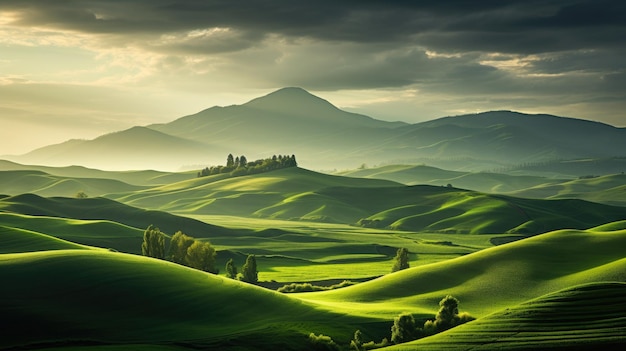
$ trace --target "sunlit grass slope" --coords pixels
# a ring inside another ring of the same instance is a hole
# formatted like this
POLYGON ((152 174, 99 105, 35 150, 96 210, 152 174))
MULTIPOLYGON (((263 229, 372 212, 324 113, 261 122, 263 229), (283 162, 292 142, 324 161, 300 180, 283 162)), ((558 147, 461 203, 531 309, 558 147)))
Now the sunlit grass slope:
POLYGON ((47 216, 73 219, 94 220, 107 220, 143 230, 152 224, 159 227, 164 232, 172 234, 179 230, 195 237, 209 237, 213 234, 226 234, 231 232, 229 229, 212 225, 196 220, 171 214, 166 212, 142 209, 130 206, 105 198, 93 198, 81 199, 57 197, 46 198, 31 194, 24 194, 0 199, 0 211, 10 212, 34 216, 47 216))
POLYGON ((57 250, 44 252, 0 255, 0 281, 7 282, 0 290, 0 309, 4 320, 0 342, 0 350, 20 346, 27 348, 58 346, 122 345, 126 344, 187 347, 191 349, 222 349, 227 348, 276 350, 281 349, 307 349, 305 342, 310 332, 350 337, 355 328, 372 320, 331 313, 285 295, 222 277, 209 274, 167 262, 144 257, 100 250, 57 250))
POLYGON ((334 291, 299 295, 303 299, 324 304, 333 309, 352 310, 371 315, 384 315, 390 317, 404 310, 424 314, 434 314, 438 302, 444 295, 451 294, 461 300, 461 309, 479 317, 545 294, 579 284, 601 281, 626 281, 626 259, 623 254, 626 243, 626 231, 594 232, 562 230, 487 249, 451 260, 408 269, 351 287, 334 291))
POLYGON ((481 173, 452 171, 423 165, 388 165, 385 166, 345 171, 338 173, 339 175, 377 179, 384 179, 399 182, 408 185, 415 185, 424 184, 440 186, 450 184, 458 188, 468 189, 482 192, 495 193, 504 193, 522 190, 528 188, 537 186, 557 184, 566 181, 562 179, 551 179, 537 176, 511 175, 496 173, 479 172, 481 173))
MULTIPOLYGON (((90 247, 85 246, 51 236, 24 229, 6 226, 6 222, 2 221, 3 225, 0 225, 0 254, 10 253, 31 252, 46 250, 83 249, 90 249, 90 247)), ((0 220, 4 219, 2 216, 0 220)))
MULTIPOLYGON (((327 175, 298 168, 289 168, 255 175, 238 177, 230 177, 223 175, 205 177, 128 194, 114 194, 109 197, 128 204, 142 207, 199 214, 219 214, 249 216, 254 215, 258 211, 275 206, 284 201, 289 202, 292 197, 303 196, 331 187, 353 187, 358 189, 365 188, 380 187, 384 188, 401 187, 401 185, 390 181, 361 179, 327 175)), ((319 199, 314 196, 310 198, 319 206, 315 207, 309 206, 307 213, 313 212, 321 206, 319 199)), ((328 211, 322 211, 311 216, 324 216, 331 213, 328 211)), ((279 218, 290 218, 291 214, 284 215, 274 214, 279 218)), ((350 211, 349 207, 344 207, 341 211, 350 211)), ((332 211, 335 215, 344 216, 336 211, 332 211)))
POLYGON ((73 197, 79 192, 84 192, 89 196, 98 196, 109 193, 141 190, 146 188, 125 183, 118 180, 93 178, 74 178, 51 175, 40 171, 35 171, 25 170, 23 171, 0 171, 0 194, 16 195, 24 193, 31 193, 43 196, 58 196, 73 197))
POLYGON ((598 350, 621 349, 626 343, 626 283, 611 282, 576 286, 541 297, 495 313, 467 324, 452 329, 446 332, 416 341, 387 348, 382 350, 542 350, 598 350))
POLYGON ((106 220, 83 220, 43 216, 33 216, 4 212, 0 212, 0 221, 1 225, 11 229, 15 235, 11 238, 15 240, 13 249, 3 252, 21 252, 18 248, 23 247, 26 251, 49 250, 63 248, 76 248, 74 243, 103 248, 109 248, 124 252, 135 253, 141 253, 141 246, 144 228, 140 229, 106 220), (31 248, 29 238, 32 233, 40 234, 47 238, 53 237, 70 242, 74 247, 66 247, 65 244, 61 245, 56 241, 38 241, 39 245, 31 248), (19 236, 20 232, 26 235, 19 236))
POLYGON ((195 179, 132 193, 109 195, 114 199, 135 206, 183 213, 191 215, 224 215, 328 222, 355 224, 364 218, 368 223, 363 225, 400 230, 456 233, 510 233, 533 234, 564 228, 583 229, 626 218, 626 213, 620 208, 585 202, 534 200, 492 195, 454 188, 427 186, 405 186, 389 181, 326 175, 296 168, 243 177, 228 177, 224 175, 195 179))

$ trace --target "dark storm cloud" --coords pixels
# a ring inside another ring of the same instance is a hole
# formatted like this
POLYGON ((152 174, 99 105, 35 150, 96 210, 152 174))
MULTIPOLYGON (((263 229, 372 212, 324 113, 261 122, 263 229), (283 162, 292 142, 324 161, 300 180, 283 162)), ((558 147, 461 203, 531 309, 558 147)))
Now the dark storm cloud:
POLYGON ((296 85, 315 90, 410 88, 459 99, 479 95, 490 100, 509 99, 519 105, 531 105, 540 100, 573 103, 577 101, 623 101, 626 88, 624 57, 626 53, 626 0, 492 0, 482 1, 448 0, 411 1, 335 0, 305 1, 281 0, 254 1, 234 0, 223 1, 211 0, 192 1, 148 0, 109 1, 95 0, 2 0, 0 10, 16 11, 18 20, 11 25, 61 29, 90 34, 103 46, 133 47, 166 55, 155 67, 159 74, 171 74, 171 81, 194 82, 195 91, 208 82, 235 82, 241 86, 271 88, 296 85))
POLYGON ((54 1, 10 0, 0 3, 0 8, 20 10, 23 16, 20 22, 24 25, 45 25, 91 33, 154 34, 214 27, 230 27, 240 31, 255 33, 256 36, 270 33, 294 37, 308 37, 321 40, 335 40, 361 42, 393 41, 418 44, 439 50, 464 51, 492 51, 518 53, 531 53, 622 46, 626 32, 626 2, 618 0, 544 1, 535 0, 521 1, 337 1, 297 1, 284 0, 250 1, 237 0, 223 1, 167 1, 163 0, 87 1, 58 0, 54 1))

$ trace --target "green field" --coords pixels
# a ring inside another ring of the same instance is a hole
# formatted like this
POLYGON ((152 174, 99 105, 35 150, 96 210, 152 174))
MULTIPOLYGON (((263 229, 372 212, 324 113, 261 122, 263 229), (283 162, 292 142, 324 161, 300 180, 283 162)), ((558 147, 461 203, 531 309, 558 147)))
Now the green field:
MULTIPOLYGON (((176 181, 160 184, 136 183, 129 189, 92 198, 46 197, 35 194, 9 194, 0 196, 0 309, 5 319, 0 349, 47 350, 173 350, 223 349, 250 350, 312 350, 309 333, 329 335, 345 351, 357 328, 368 341, 389 338, 392 321, 399 313, 412 312, 419 324, 434 317, 440 300, 449 293, 461 301, 460 308, 478 319, 449 331, 389 349, 525 349, 542 348, 582 349, 626 343, 623 307, 626 276, 626 213, 622 207, 572 199, 530 199, 437 186, 408 186, 390 181, 327 175, 296 168, 234 178, 226 174, 178 181, 174 175, 161 175, 176 181), (209 241, 217 251, 218 276, 168 262, 140 256, 143 232, 150 224, 159 227, 168 237, 179 230, 202 241, 209 241), (259 287, 224 277, 225 261, 232 258, 239 269, 251 253, 258 259, 259 287), (283 294, 271 290, 293 282, 328 286, 345 280, 352 280, 356 285, 322 292, 283 294), (397 248, 408 248, 410 268, 390 274, 397 248)), ((607 189, 619 189, 622 178, 617 176, 575 181, 568 191, 597 196, 607 189)), ((5 171, 28 177, 4 186, 18 189, 30 175, 53 180, 54 169, 5 171)))

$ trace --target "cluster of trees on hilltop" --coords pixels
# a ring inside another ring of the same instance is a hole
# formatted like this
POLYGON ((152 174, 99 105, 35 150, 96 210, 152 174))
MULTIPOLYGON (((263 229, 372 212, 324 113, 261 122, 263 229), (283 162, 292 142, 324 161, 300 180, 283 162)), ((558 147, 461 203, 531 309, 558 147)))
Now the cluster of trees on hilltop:
POLYGON ((201 177, 212 175, 228 173, 233 176, 256 174, 284 168, 295 167, 297 166, 296 158, 295 155, 287 156, 289 155, 274 155, 270 158, 248 161, 246 157, 243 155, 235 157, 231 154, 229 154, 226 161, 226 165, 213 166, 202 169, 196 176, 201 177))

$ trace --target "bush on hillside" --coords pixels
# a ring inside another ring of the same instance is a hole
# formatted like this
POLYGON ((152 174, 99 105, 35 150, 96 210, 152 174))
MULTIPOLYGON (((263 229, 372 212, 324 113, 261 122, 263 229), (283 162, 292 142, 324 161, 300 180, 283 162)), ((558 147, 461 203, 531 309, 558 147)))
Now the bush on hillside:
POLYGON ((211 273, 217 274, 220 271, 215 267, 216 256, 216 252, 209 242, 194 241, 187 250, 187 253, 185 259, 187 266, 193 268, 211 273))
POLYGON ((287 284, 280 288, 276 291, 283 293, 290 293, 309 292, 331 290, 357 284, 351 281, 345 280, 340 283, 329 286, 321 286, 313 285, 310 283, 295 283, 287 284))
POLYGON ((194 238, 185 234, 179 231, 173 235, 171 239, 168 257, 172 262, 184 265, 188 264, 186 258, 189 247, 195 242, 194 238))
POLYGON ((426 321, 424 325, 424 331, 428 334, 438 333, 462 324, 466 323, 475 319, 475 318, 470 315, 466 312, 459 314, 458 308, 459 300, 450 295, 448 295, 442 299, 439 304, 440 308, 436 315, 435 320, 426 321))
POLYGON ((307 348, 308 350, 321 351, 339 351, 340 349, 338 345, 333 341, 331 337, 321 334, 316 336, 314 333, 310 333, 308 339, 309 344, 311 348, 307 348))
POLYGON ((408 313, 403 313, 398 316, 394 318, 394 323, 391 329, 391 341, 396 344, 398 344, 418 339, 418 331, 415 320, 412 314, 408 313))

